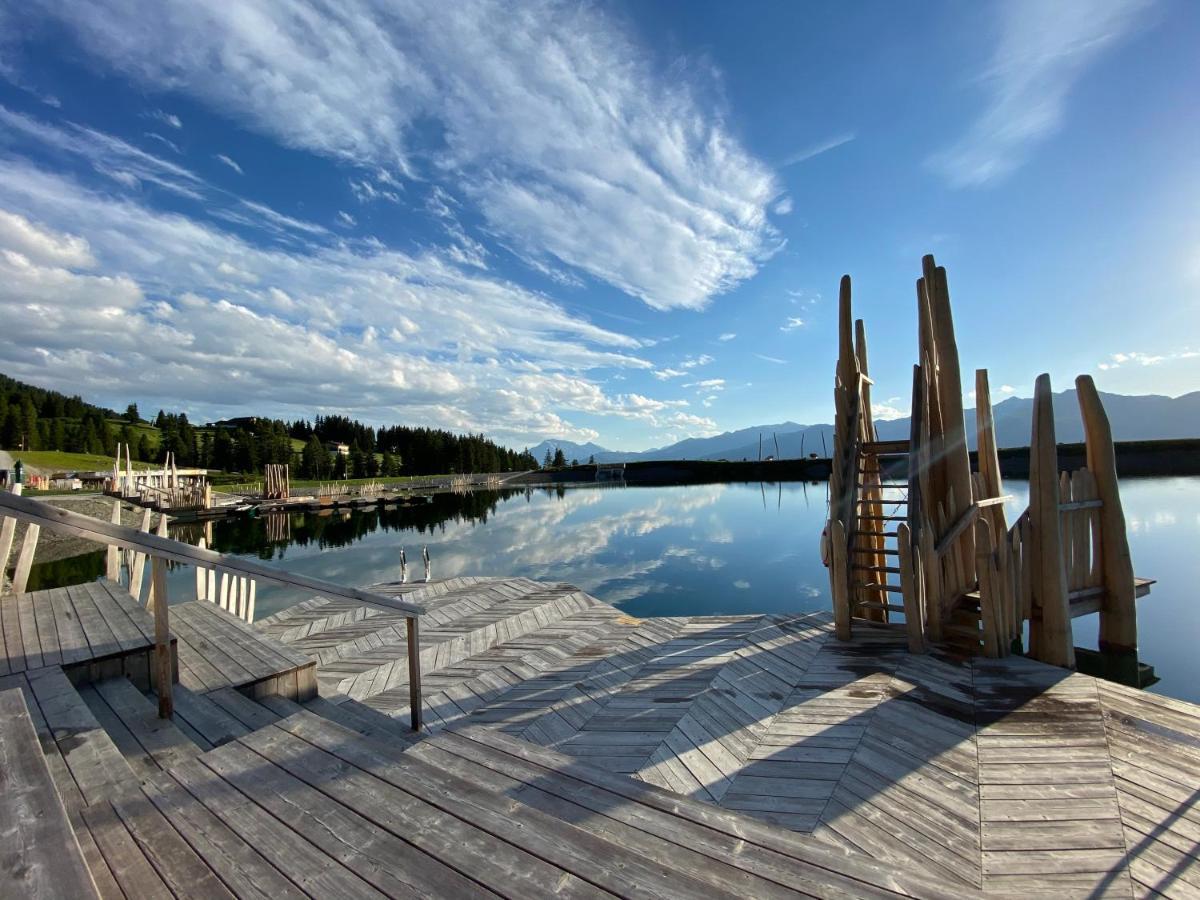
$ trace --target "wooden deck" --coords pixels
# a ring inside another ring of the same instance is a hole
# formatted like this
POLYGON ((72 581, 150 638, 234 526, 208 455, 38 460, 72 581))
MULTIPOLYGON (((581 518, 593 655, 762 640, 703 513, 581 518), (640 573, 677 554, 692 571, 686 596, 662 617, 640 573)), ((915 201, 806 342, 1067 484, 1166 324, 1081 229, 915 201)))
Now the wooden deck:
POLYGON ((860 624, 851 643, 836 641, 829 614, 633 619, 571 587, 514 579, 465 579, 378 588, 384 600, 370 605, 315 598, 250 627, 206 603, 171 606, 180 662, 174 721, 158 720, 153 698, 122 671, 92 670, 89 680, 69 679, 60 663, 0 675, 0 752, 29 754, 36 733, 44 764, 3 768, 5 824, 13 802, 44 810, 37 848, 6 823, 1 836, 0 894, 27 895, 51 876, 78 880, 81 858, 99 896, 423 896, 781 897, 786 896, 1200 896, 1200 708, 1016 657, 966 660, 944 652, 908 654, 903 632, 860 624), (386 603, 387 594, 425 604, 421 640, 427 728, 420 735, 408 731, 404 623, 386 603), (63 871, 47 871, 48 847, 62 848, 63 871), (314 668, 321 697, 299 690, 314 668))

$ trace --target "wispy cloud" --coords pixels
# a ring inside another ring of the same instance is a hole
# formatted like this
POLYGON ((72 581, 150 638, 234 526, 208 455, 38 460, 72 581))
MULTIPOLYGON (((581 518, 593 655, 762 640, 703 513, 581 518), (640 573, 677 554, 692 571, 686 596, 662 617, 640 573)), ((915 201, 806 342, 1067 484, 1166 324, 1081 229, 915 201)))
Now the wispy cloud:
MULTIPOLYGON (((712 66, 671 66, 670 70, 601 6, 539 0, 514 6, 498 0, 461 4, 424 0, 401 4, 264 4, 238 14, 218 14, 192 0, 131 4, 121 0, 96 0, 87 4, 37 4, 72 32, 87 51, 144 85, 185 93, 285 145, 323 154, 365 169, 452 184, 496 234, 520 250, 521 258, 565 266, 606 282, 658 309, 698 308, 751 277, 783 243, 768 219, 770 206, 780 193, 773 170, 751 154, 726 125, 712 66)), ((354 178, 356 195, 369 198, 381 185, 354 178)))
POLYGON ((339 210, 337 213, 336 218, 339 224, 346 227, 354 227, 357 223, 355 218, 350 214, 348 212, 339 210))
POLYGON ((701 354, 698 356, 688 356, 679 364, 685 369, 691 369, 707 365, 714 361, 713 357, 707 354, 701 354))
POLYGON ((163 123, 174 129, 182 129, 183 124, 180 118, 176 115, 164 111, 160 109, 155 109, 144 114, 149 118, 154 119, 163 123))
POLYGON ((726 342, 734 340, 737 336, 737 334, 732 332, 726 332, 719 335, 718 340, 722 342, 726 342))
POLYGON ((789 196, 785 196, 776 202, 773 208, 773 212, 777 215, 784 216, 789 215, 793 210, 793 199, 789 196))
POLYGON ((177 154, 182 154, 182 151, 178 144, 155 132, 143 132, 143 136, 160 143, 167 147, 177 154))
POLYGON ((685 371, 667 367, 662 369, 656 370, 652 373, 655 378, 659 380, 664 381, 683 376, 687 374, 685 371))
POLYGON ((787 364, 787 360, 759 353, 753 355, 762 360, 775 364, 782 365, 787 364))
POLYGON ((785 332, 790 332, 804 327, 806 323, 805 320, 799 317, 787 317, 784 323, 780 327, 780 331, 785 332))
POLYGON ((1113 370, 1126 366, 1141 366, 1145 367, 1154 366, 1167 362, 1200 357, 1200 351, 1185 348, 1177 351, 1154 354, 1136 351, 1112 353, 1108 359, 1099 363, 1097 367, 1103 371, 1113 370))
POLYGON ((224 154, 216 154, 215 158, 222 163, 233 170, 240 175, 245 175, 241 167, 235 160, 224 154))
POLYGON ((1153 0, 1011 0, 995 5, 997 41, 989 63, 981 78, 988 98, 981 113, 961 139, 929 160, 956 187, 982 186, 1005 177, 1026 161, 1036 145, 1060 129, 1071 90, 1089 68, 1137 27, 1153 0))
POLYGON ((837 148, 855 140, 856 134, 852 132, 847 132, 805 147, 790 155, 780 162, 780 168, 792 166, 813 158, 837 148))

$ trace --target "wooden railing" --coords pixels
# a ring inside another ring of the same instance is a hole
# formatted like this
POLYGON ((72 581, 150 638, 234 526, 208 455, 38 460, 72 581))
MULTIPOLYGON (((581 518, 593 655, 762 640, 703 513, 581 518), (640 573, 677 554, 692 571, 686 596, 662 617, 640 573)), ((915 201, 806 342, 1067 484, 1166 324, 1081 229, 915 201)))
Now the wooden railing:
MULTIPOLYGON (((0 548, 7 560, 16 520, 26 522, 36 547, 36 533, 42 528, 100 543, 109 547, 108 572, 111 576, 120 549, 135 554, 131 574, 136 576, 136 583, 131 582, 131 594, 139 590, 143 572, 137 560, 152 559, 151 589, 147 602, 155 616, 156 665, 165 665, 166 678, 161 667, 157 679, 161 717, 170 717, 172 711, 169 642, 169 617, 166 580, 167 563, 196 566, 198 588, 203 578, 205 587, 203 599, 215 600, 211 588, 219 572, 224 589, 215 590, 218 600, 223 592, 227 601, 236 582, 240 604, 242 586, 257 581, 365 603, 385 606, 406 615, 411 721, 414 731, 421 728, 421 698, 419 618, 425 610, 420 605, 270 567, 256 561, 228 556, 165 537, 165 519, 160 519, 160 535, 86 516, 12 493, 0 491, 0 516, 8 517, 0 528, 0 548)), ((14 579, 14 589, 24 593, 26 582, 14 579)), ((17 575, 22 574, 19 560, 17 575)))

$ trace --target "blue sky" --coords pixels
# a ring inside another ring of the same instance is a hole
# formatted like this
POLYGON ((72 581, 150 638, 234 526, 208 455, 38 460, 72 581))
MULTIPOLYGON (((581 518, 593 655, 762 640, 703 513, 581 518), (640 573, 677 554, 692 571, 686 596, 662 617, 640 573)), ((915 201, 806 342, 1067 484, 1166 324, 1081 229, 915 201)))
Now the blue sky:
POLYGON ((623 4, 370 2, 256 3, 0 0, 0 372, 109 403, 186 409, 196 420, 256 411, 291 418, 335 411, 378 423, 411 423, 485 432, 517 447, 554 437, 631 450, 772 421, 829 421, 838 277, 853 275, 857 313, 867 320, 878 415, 905 415, 915 351, 915 279, 926 251, 948 267, 964 369, 990 368, 993 396, 1028 395, 1042 370, 1063 390, 1077 373, 1092 372, 1103 391, 1178 394, 1200 388, 1200 4, 1167 0, 892 4, 650 2, 623 4))

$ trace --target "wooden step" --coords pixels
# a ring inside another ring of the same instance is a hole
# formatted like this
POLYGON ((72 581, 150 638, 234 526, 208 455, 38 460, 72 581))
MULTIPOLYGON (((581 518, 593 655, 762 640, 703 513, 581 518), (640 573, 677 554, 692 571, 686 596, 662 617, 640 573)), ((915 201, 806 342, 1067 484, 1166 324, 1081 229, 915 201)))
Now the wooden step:
POLYGON ((26 699, 42 740, 43 748, 62 797, 69 813, 102 799, 137 789, 139 781, 127 761, 79 693, 59 667, 48 667, 29 674, 26 699), (31 696, 38 707, 34 711, 31 696))
MULTIPOLYGON (((893 531, 858 530, 852 533, 852 537, 863 537, 861 536, 875 537, 894 538, 898 537, 898 532, 893 531)), ((859 518, 864 518, 860 516, 859 518)))
POLYGON ((142 776, 199 755, 203 751, 170 720, 159 718, 156 704, 140 692, 126 677, 103 680, 80 688, 79 693, 118 748, 134 772, 142 776))
POLYGON ((882 566, 873 566, 856 564, 851 566, 851 569, 855 571, 864 571, 880 573, 897 574, 901 574, 902 570, 898 567, 882 566))
POLYGON ((907 505, 909 502, 907 498, 900 499, 886 498, 860 498, 856 501, 860 504, 867 504, 876 503, 882 506, 888 506, 907 505))
POLYGON ((856 518, 860 520, 881 521, 895 521, 908 522, 908 516, 888 516, 866 515, 860 514, 856 518))
POLYGON ((0 821, 4 822, 5 846, 0 871, 0 897, 94 897, 96 889, 44 756, 36 731, 20 689, 0 690, 0 782, 0 821))
POLYGON ((899 552, 895 549, 883 548, 853 547, 849 550, 853 554, 877 555, 898 556, 899 552))
POLYGON ((861 455, 893 455, 908 454, 910 447, 910 442, 906 440, 883 441, 863 442, 859 445, 861 455))
POLYGON ((235 739, 254 730, 235 715, 216 702, 212 694, 197 694, 178 684, 173 686, 174 712, 173 723, 198 746, 203 750, 209 750, 235 739))
POLYGON ((853 587, 865 590, 882 590, 894 593, 902 593, 902 589, 899 585, 895 585, 886 583, 865 583, 855 582, 853 587))

